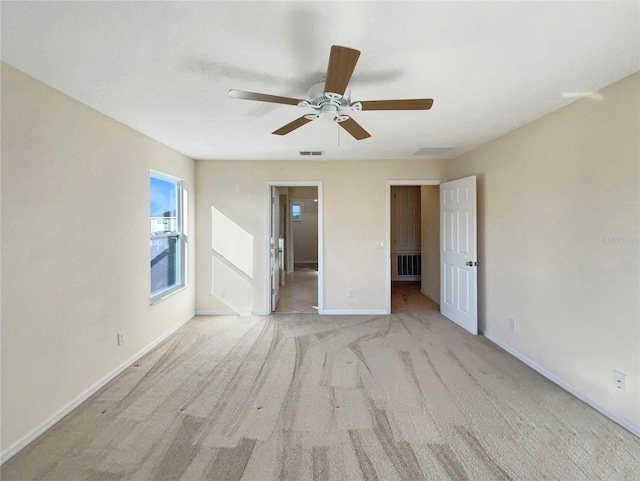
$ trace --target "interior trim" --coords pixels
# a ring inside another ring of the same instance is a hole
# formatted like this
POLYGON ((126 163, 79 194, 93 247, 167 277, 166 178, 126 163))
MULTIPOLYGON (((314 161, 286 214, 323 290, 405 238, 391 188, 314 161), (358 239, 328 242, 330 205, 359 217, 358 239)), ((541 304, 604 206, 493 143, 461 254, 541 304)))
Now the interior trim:
POLYGON ((429 295, 421 289, 420 290, 421 294, 423 295, 432 301, 439 306, 440 306, 440 299, 435 299, 429 295))
POLYGON ((230 311, 225 311, 203 310, 198 310, 196 311, 195 312, 195 316, 237 316, 242 317, 243 315, 237 312, 232 310, 230 311))
POLYGON ((266 241, 265 270, 265 305, 266 309, 254 310, 253 315, 268 315, 272 313, 271 304, 271 275, 270 268, 271 256, 270 239, 271 209, 271 187, 316 187, 318 200, 318 309, 318 314, 325 314, 324 305, 324 288, 323 241, 324 237, 323 230, 324 225, 323 216, 323 181, 315 180, 289 180, 287 181, 268 181, 266 187, 267 187, 266 206, 266 230, 265 237, 266 241), (265 314, 262 312, 269 311, 265 314))
POLYGON ((385 309, 381 309, 365 310, 367 309, 359 310, 355 309, 351 310, 326 310, 326 308, 322 314, 329 315, 389 315, 385 309))
POLYGON ((438 185, 442 183, 442 180, 387 180, 386 183, 385 220, 385 234, 386 272, 386 276, 385 280, 386 284, 386 304, 387 308, 384 314, 391 314, 391 284, 392 280, 391 257, 391 186, 417 186, 438 185))

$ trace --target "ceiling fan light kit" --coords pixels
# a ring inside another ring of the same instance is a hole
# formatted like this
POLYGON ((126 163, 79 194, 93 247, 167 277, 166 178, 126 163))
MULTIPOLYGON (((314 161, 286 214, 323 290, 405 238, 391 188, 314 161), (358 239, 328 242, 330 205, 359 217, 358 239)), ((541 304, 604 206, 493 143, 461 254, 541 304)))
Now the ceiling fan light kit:
POLYGON ((308 99, 301 100, 292 98, 237 90, 230 90, 228 94, 231 98, 277 103, 315 109, 315 113, 306 114, 271 133, 278 135, 285 135, 302 126, 322 116, 329 116, 357 140, 368 138, 370 134, 345 112, 373 110, 429 110, 433 103, 433 99, 414 99, 359 101, 351 103, 351 91, 348 86, 360 54, 357 50, 333 45, 331 50, 326 77, 311 87, 308 92, 308 99))

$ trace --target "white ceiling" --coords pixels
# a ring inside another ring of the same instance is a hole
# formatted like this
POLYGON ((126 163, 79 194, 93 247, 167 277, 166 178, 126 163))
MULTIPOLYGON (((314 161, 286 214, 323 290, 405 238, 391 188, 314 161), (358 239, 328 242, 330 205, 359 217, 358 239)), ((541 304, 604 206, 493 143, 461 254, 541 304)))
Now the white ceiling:
POLYGON ((415 152, 426 147, 452 147, 447 157, 458 155, 577 99, 570 95, 595 91, 640 70, 640 32, 639 1, 514 2, 102 2, 2 2, 2 60, 99 111, 195 159, 257 160, 262 159, 300 159, 299 150, 324 150, 326 160, 353 159, 416 159, 415 152), (435 99, 431 111, 356 112, 352 115, 373 137, 358 142, 327 118, 321 118, 281 138, 270 132, 312 110, 295 107, 227 98, 231 88, 305 99, 308 88, 324 75, 331 44, 356 48, 362 52, 350 85, 353 101, 426 97, 435 99))

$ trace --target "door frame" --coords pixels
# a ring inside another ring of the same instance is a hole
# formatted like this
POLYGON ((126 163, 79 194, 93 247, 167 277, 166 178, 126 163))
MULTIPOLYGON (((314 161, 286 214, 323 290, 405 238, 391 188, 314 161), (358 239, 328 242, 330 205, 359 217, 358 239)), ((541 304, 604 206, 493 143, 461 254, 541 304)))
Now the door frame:
MULTIPOLYGON (((267 315, 272 313, 271 306, 271 271, 270 267, 271 257, 270 227, 272 222, 271 203, 271 187, 316 187, 318 199, 318 305, 318 314, 324 314, 323 303, 323 231, 323 196, 322 181, 281 181, 268 181, 266 188, 266 218, 265 253, 265 278, 266 282, 265 297, 267 309, 267 315)), ((287 216, 289 212, 287 208, 287 216)))
POLYGON ((280 259, 281 253, 279 248, 280 230, 280 212, 281 208, 280 199, 280 189, 276 186, 272 186, 270 201, 271 209, 269 243, 270 249, 270 261, 269 265, 271 293, 270 304, 270 311, 274 311, 279 298, 280 282, 280 259), (277 193, 277 197, 273 194, 277 193))
POLYGON ((386 283, 387 287, 386 292, 386 313, 391 315, 391 229, 391 186, 418 186, 439 185, 444 181, 435 179, 429 180, 422 180, 386 180, 386 201, 385 240, 386 244, 385 248, 386 256, 386 283))

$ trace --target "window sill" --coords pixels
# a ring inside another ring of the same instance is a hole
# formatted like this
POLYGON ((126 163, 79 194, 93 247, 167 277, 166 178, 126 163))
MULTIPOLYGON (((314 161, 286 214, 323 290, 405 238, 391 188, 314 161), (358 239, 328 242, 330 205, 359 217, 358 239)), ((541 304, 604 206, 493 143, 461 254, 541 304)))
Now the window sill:
POLYGON ((183 284, 182 286, 176 287, 172 289, 162 292, 151 298, 150 303, 151 306, 155 305, 168 298, 184 290, 189 286, 183 284))

